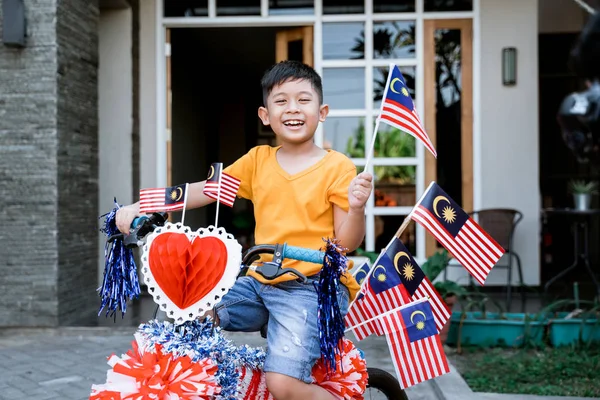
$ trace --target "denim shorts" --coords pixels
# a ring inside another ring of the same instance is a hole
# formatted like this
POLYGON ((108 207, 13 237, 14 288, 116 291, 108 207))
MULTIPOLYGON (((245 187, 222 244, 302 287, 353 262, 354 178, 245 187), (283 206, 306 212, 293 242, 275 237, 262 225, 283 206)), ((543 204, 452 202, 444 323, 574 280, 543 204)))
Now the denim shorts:
MULTIPOLYGON (((310 278, 305 285, 294 280, 271 285, 263 284, 251 277, 246 276, 239 279, 216 307, 221 327, 227 331, 235 331, 252 332, 260 330, 262 326, 268 323, 267 351, 264 372, 274 372, 293 377, 307 383, 312 383, 311 374, 312 368, 321 355, 317 322, 317 294, 313 283, 317 278, 310 278)), ((337 296, 343 317, 347 312, 349 295, 346 287, 340 283, 337 296)))

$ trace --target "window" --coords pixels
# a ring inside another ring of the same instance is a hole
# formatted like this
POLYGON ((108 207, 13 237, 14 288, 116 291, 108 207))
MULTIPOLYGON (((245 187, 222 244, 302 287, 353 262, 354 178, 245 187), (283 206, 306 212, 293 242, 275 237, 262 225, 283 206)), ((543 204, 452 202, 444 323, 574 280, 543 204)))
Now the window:
POLYGON ((309 15, 314 14, 314 0, 269 0, 269 15, 309 15))

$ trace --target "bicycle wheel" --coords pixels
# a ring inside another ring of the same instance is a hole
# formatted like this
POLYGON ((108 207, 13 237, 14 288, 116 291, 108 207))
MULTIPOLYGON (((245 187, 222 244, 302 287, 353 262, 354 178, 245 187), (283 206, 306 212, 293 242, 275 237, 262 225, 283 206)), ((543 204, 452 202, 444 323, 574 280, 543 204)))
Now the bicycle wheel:
POLYGON ((400 387, 398 382, 394 376, 383 370, 376 368, 368 368, 368 382, 364 397, 365 400, 408 400, 406 393, 400 387))

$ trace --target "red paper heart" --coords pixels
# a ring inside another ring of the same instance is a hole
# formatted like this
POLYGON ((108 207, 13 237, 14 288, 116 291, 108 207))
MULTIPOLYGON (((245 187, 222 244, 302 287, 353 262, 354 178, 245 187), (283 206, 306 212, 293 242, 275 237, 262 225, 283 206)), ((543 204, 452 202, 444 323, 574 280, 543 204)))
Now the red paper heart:
POLYGON ((149 253, 149 266, 156 283, 175 305, 181 309, 187 308, 200 300, 217 285, 224 273, 227 262, 227 249, 223 241, 216 237, 209 236, 202 238, 197 237, 190 241, 186 235, 181 233, 167 232, 159 235, 152 241, 149 253))

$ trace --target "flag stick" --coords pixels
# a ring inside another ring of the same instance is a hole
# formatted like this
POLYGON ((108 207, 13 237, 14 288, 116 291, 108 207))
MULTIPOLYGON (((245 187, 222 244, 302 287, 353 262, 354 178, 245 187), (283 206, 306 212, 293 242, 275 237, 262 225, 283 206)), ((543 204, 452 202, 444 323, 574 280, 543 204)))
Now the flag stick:
POLYGON ((215 224, 215 228, 218 227, 218 223, 219 209, 220 204, 221 184, 222 173, 223 168, 223 164, 221 163, 220 162, 219 174, 217 188, 217 194, 216 209, 215 224))
POLYGON ((394 66, 394 64, 390 63, 389 68, 388 76, 382 99, 382 101, 379 114, 376 120, 376 123, 374 129, 370 147, 369 151, 367 154, 367 159, 365 164, 364 171, 367 171, 368 166, 371 160, 373 154, 376 137, 379 127, 382 110, 383 110, 384 100, 386 98, 394 66))
POLYGON ((189 187, 189 183, 186 183, 186 187, 184 199, 184 204, 182 212, 181 224, 184 225, 185 212, 187 207, 187 202, 189 187))
POLYGON ((406 216, 397 232, 396 232, 395 236, 399 238, 403 232, 409 224, 411 220, 412 215, 417 206, 422 202, 424 198, 431 189, 434 183, 434 181, 433 180, 430 184, 420 197, 419 199, 413 208, 412 208, 410 213, 406 216))

